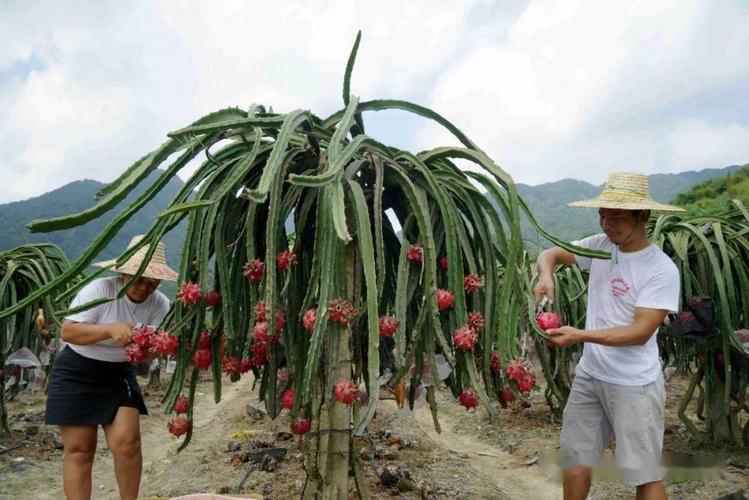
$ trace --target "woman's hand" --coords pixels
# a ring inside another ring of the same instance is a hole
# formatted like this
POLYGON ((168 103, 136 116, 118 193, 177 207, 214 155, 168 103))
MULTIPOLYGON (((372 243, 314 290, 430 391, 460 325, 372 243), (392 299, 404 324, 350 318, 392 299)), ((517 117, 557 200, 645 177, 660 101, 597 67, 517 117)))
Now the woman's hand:
POLYGON ((132 330, 135 324, 128 322, 124 322, 120 323, 114 323, 109 325, 109 336, 116 344, 123 347, 132 342, 132 330))

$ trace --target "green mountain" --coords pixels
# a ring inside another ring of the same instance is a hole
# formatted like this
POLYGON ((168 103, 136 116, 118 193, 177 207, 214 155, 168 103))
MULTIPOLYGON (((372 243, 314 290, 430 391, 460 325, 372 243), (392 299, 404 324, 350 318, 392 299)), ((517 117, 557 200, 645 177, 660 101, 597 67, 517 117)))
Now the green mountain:
MULTIPOLYGON (((604 185, 597 186, 581 181, 566 179, 560 181, 533 186, 518 184, 518 191, 528 204, 531 210, 542 225, 555 235, 569 241, 600 232, 596 209, 572 208, 565 206, 569 202, 592 197, 599 194, 604 185)), ((722 178, 728 174, 734 174, 747 169, 747 165, 735 165, 723 168, 715 168, 671 174, 654 174, 649 176, 649 184, 652 195, 657 201, 667 203, 672 202, 680 206, 686 202, 674 198, 695 186, 711 179, 722 178)), ((532 252, 551 246, 523 216, 521 227, 527 248, 532 252)), ((714 203, 706 196, 702 203, 709 206, 714 203)))
MULTIPOLYGON (((101 232, 108 223, 137 197, 145 191, 163 171, 157 169, 120 203, 99 218, 79 227, 47 233, 32 233, 25 227, 28 222, 35 219, 47 219, 80 212, 95 204, 94 194, 106 185, 98 181, 88 180, 74 181, 62 187, 34 198, 0 205, 0 250, 16 247, 25 242, 51 242, 60 246, 70 259, 76 259, 101 232)), ((111 242, 101 252, 97 260, 115 259, 126 247, 134 235, 145 233, 160 213, 166 208, 183 184, 179 178, 174 177, 135 217, 129 220, 111 242)), ((186 220, 163 238, 166 249, 168 265, 176 269, 179 264, 182 245, 186 228, 186 220)), ((171 292, 173 287, 167 286, 165 292, 171 292)))
POLYGON ((739 199, 745 206, 749 206, 749 165, 745 165, 742 169, 729 174, 706 181, 695 186, 685 192, 678 194, 674 199, 674 203, 686 209, 692 214, 711 215, 719 213, 729 207, 731 198, 739 199))
MULTIPOLYGON (((105 185, 93 180, 74 181, 58 189, 31 199, 0 205, 0 249, 12 248, 24 242, 14 226, 15 225, 28 243, 48 241, 59 245, 71 259, 75 259, 100 233, 108 222, 146 189, 162 171, 156 171, 123 201, 100 218, 76 228, 48 233, 30 233, 25 226, 30 220, 57 217, 82 211, 94 204, 94 194, 105 185)), ((578 180, 567 179, 534 186, 518 184, 518 190, 542 225, 554 234, 567 240, 572 240, 596 233, 600 230, 595 209, 570 208, 565 205, 572 201, 592 197, 599 193, 602 187, 578 180)), ((656 174, 649 177, 652 194, 657 201, 677 203, 691 209, 693 205, 701 210, 720 203, 728 197, 725 176, 730 173, 730 190, 746 194, 749 190, 749 166, 734 165, 726 168, 684 172, 677 174, 656 174)), ((176 176, 137 216, 129 221, 109 245, 101 253, 97 260, 113 259, 125 249, 132 236, 143 233, 148 229, 159 213, 165 209, 183 184, 176 176)), ((168 264, 175 268, 179 265, 181 249, 186 226, 185 221, 164 238, 168 264)), ((521 225, 527 248, 532 251, 549 246, 548 242, 524 219, 521 225)))

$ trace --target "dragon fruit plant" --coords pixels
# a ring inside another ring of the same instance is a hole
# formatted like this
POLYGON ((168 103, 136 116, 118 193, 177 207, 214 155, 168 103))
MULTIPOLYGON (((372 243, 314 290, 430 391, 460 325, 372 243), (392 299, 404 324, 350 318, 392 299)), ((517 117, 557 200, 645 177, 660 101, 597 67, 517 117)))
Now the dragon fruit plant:
MULTIPOLYGON (((288 418, 296 434, 310 433, 307 460, 311 491, 321 492, 325 488, 347 492, 349 462, 359 455, 334 452, 348 447, 353 436, 340 432, 317 440, 316 429, 347 428, 352 420, 354 437, 366 431, 379 404, 380 376, 387 373, 389 387, 400 387, 416 359, 436 368, 438 354, 446 360, 453 395, 466 405, 483 406, 494 421, 499 417, 491 401, 504 385, 491 370, 491 353, 498 350, 501 361, 516 358, 527 291, 520 225, 521 211, 535 221, 520 197, 512 178, 454 125, 432 110, 402 100, 361 101, 350 93, 350 80, 359 42, 358 36, 344 74, 343 109, 323 118, 305 109, 279 113, 261 105, 218 110, 168 134, 168 141, 136 163, 100 193, 99 203, 82 214, 36 224, 39 230, 81 224, 104 213, 154 172, 161 172, 152 185, 104 229, 73 267, 87 265, 133 215, 191 160, 201 155, 207 158, 186 181, 169 208, 155 220, 140 246, 156 241, 184 219, 188 219, 179 277, 180 293, 164 323, 179 340, 175 371, 165 395, 164 408, 171 408, 186 388, 193 395, 201 369, 213 376, 215 400, 220 400, 224 368, 236 376, 237 360, 248 359, 270 417, 288 418), (433 148, 417 154, 384 145, 366 134, 364 113, 397 108, 430 119, 447 129, 462 146, 433 148), (222 300, 210 308, 200 307, 203 289, 216 291, 222 300), (281 392, 288 387, 295 389, 290 411, 283 412, 281 392), (355 395, 351 388, 366 387, 366 409, 355 395), (456 160, 472 162, 476 169, 458 169, 456 160), (286 220, 293 222, 294 238, 287 234, 286 220), (324 471, 316 468, 322 456, 328 464, 324 471), (381 316, 397 319, 380 327, 381 316), (281 369, 288 374, 282 383, 276 376, 281 369), (256 306, 264 301, 264 322, 256 306), (333 391, 327 380, 343 385, 333 391), (324 405, 325 423, 319 419, 324 405), (390 352, 381 359, 381 348, 390 352)), ((429 407, 436 412, 437 380, 425 388, 429 407)), ((185 431, 181 448, 189 443, 193 430, 189 424, 174 424, 174 433, 185 431)), ((570 250, 576 249, 539 228, 552 242, 570 250)), ((420 385, 423 372, 407 377, 410 383, 420 385)), ((54 280, 38 293, 48 293, 61 282, 54 280)), ((601 252, 575 250, 592 257, 605 257, 601 252)), ((414 390, 401 393, 413 405, 414 390)))

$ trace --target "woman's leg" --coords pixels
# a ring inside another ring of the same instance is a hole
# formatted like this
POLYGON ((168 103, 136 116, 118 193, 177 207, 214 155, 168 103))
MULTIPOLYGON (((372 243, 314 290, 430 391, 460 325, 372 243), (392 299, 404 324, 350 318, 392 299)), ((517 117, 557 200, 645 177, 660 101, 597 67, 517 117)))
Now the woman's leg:
POLYGON ((67 500, 87 500, 91 498, 92 465, 96 449, 97 437, 97 426, 60 426, 59 428, 64 447, 63 470, 63 486, 67 500))
POLYGON ((139 489, 142 467, 142 459, 139 422, 140 416, 139 409, 124 406, 119 408, 115 417, 111 423, 104 426, 105 435, 107 440, 108 446, 114 457, 114 468, 121 499, 126 500, 133 500, 137 498, 139 489))

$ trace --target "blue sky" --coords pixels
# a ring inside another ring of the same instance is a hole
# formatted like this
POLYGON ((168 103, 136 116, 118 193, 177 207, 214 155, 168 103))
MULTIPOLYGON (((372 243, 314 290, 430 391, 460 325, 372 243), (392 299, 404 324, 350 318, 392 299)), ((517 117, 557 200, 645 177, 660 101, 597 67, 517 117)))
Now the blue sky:
MULTIPOLYGON (((341 81, 345 62, 357 29, 364 33, 351 90, 362 99, 400 98, 428 106, 450 119, 520 182, 535 184, 570 177, 600 184, 611 171, 677 172, 749 162, 749 1, 630 1, 585 0, 352 2, 348 1, 272 2, 231 1, 135 0, 124 2, 4 1, 0 3, 0 165, 0 203, 36 196, 77 179, 112 180, 132 162, 161 143, 166 134, 217 108, 262 103, 282 112, 304 107, 323 117, 341 107, 341 81)), ((415 151, 456 142, 435 124, 398 112, 365 114, 368 133, 389 144, 415 151)))

